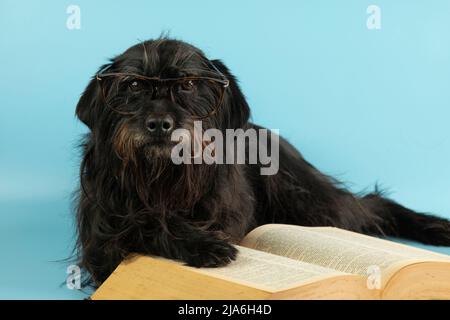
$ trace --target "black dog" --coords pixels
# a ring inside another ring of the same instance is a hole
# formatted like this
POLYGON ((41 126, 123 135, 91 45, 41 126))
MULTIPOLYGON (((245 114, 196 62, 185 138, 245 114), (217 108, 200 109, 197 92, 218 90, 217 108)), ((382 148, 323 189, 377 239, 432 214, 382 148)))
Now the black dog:
POLYGON ((225 265, 235 258, 237 252, 231 243, 237 243, 251 229, 264 223, 282 223, 309 226, 334 226, 367 234, 397 236, 435 245, 450 245, 450 222, 444 219, 412 211, 384 197, 378 191, 364 196, 354 196, 336 180, 321 173, 305 160, 287 141, 280 139, 279 150, 279 170, 276 175, 261 176, 259 164, 229 165, 211 164, 173 164, 170 151, 174 145, 169 134, 176 128, 192 129, 194 120, 202 119, 203 128, 230 129, 260 128, 248 121, 250 113, 249 107, 234 77, 220 60, 209 61, 200 50, 184 42, 162 38, 135 45, 103 67, 88 85, 76 108, 77 117, 91 129, 83 143, 83 156, 80 172, 81 190, 79 194, 77 215, 79 264, 90 273, 92 282, 98 285, 107 278, 122 259, 132 252, 157 255, 179 259, 195 267, 225 265))

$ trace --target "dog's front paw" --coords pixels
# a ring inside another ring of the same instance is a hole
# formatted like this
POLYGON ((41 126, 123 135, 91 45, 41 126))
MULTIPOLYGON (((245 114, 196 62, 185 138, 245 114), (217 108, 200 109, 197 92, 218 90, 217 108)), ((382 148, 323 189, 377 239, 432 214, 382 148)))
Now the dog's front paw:
POLYGON ((238 251, 234 246, 223 240, 214 239, 214 240, 203 241, 193 244, 188 248, 189 254, 184 257, 185 262, 190 266, 197 267, 217 267, 224 266, 236 259, 238 251))

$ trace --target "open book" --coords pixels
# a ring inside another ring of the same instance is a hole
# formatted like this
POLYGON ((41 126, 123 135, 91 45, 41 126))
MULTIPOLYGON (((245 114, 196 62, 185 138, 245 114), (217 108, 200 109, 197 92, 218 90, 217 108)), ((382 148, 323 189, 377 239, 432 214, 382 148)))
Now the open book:
POLYGON ((227 266, 218 268, 193 268, 176 261, 155 257, 136 255, 122 262, 113 273, 93 295, 91 299, 450 299, 450 256, 436 253, 332 227, 306 227, 277 224, 268 224, 257 228, 250 232, 238 246, 239 252, 237 259, 227 266))

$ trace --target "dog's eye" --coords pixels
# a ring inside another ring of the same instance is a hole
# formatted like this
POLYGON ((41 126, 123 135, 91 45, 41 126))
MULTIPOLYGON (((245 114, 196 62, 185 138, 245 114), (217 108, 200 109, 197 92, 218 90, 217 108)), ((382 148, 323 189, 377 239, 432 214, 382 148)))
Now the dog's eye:
POLYGON ((185 91, 189 92, 193 90, 195 85, 193 80, 185 80, 187 81, 183 81, 179 84, 179 88, 181 91, 185 91))
POLYGON ((137 91, 142 90, 144 86, 143 81, 142 81, 138 79, 133 79, 135 80, 130 80, 128 84, 129 88, 133 91, 137 91))

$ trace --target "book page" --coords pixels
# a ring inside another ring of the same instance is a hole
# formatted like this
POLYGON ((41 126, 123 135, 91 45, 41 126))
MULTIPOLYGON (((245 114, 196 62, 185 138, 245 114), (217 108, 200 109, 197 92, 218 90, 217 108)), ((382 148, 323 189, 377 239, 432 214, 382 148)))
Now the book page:
POLYGON ((435 261, 450 260, 448 256, 420 249, 399 244, 389 241, 331 227, 306 227, 276 224, 260 226, 248 234, 241 243, 243 246, 283 256, 347 273, 363 275, 367 276, 370 268, 378 268, 382 272, 389 272, 395 267, 416 261, 435 261))
POLYGON ((265 290, 280 290, 294 287, 298 285, 337 275, 343 275, 345 274, 334 270, 272 254, 250 249, 245 247, 237 246, 239 253, 237 259, 225 267, 195 269, 196 271, 229 280, 237 281, 240 283, 247 284, 265 290))

